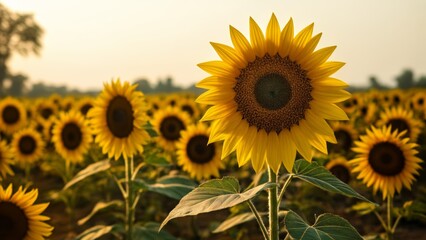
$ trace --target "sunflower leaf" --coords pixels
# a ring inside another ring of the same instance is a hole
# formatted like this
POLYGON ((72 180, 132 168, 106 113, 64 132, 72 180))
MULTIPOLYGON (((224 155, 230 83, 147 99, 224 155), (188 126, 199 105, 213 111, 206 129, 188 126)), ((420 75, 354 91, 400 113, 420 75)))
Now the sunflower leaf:
POLYGON ((295 162, 293 170, 293 176, 307 182, 312 184, 317 187, 330 192, 337 193, 350 197, 354 197, 359 199, 365 201, 375 204, 355 191, 348 185, 340 180, 331 173, 325 168, 319 165, 315 162, 310 163, 304 159, 300 159, 295 162))
POLYGON ((78 240, 94 240, 113 232, 119 232, 121 229, 122 228, 118 225, 108 225, 110 226, 102 225, 96 225, 86 230, 82 233, 73 239, 78 240))
POLYGON ((136 225, 133 232, 132 237, 133 235, 133 239, 152 239, 171 240, 177 240, 177 238, 176 238, 167 232, 165 231, 158 231, 159 227, 159 224, 155 222, 149 222, 141 226, 136 225))
POLYGON ((147 130, 147 132, 150 136, 151 137, 157 137, 158 135, 158 134, 155 130, 153 126, 150 122, 147 122, 143 127, 146 132, 147 130))
POLYGON ((140 189, 155 192, 177 200, 179 200, 195 188, 196 185, 195 182, 183 176, 167 176, 159 179, 153 183, 149 183, 141 179, 136 179, 133 184, 136 189, 140 189))
POLYGON ((111 166, 109 159, 105 159, 107 160, 100 161, 89 165, 84 169, 79 172, 64 186, 63 190, 65 190, 77 183, 96 173, 104 171, 110 168, 111 166))
POLYGON ((205 213, 223 209, 231 207, 253 198, 260 192, 271 187, 274 183, 266 183, 253 188, 242 193, 240 193, 240 186, 237 179, 230 177, 223 177, 225 178, 211 180, 202 184, 183 197, 178 204, 169 214, 160 226, 160 230, 163 227, 172 219, 180 217, 197 215, 201 213, 205 213))
POLYGON ((316 218, 315 223, 311 226, 307 223, 298 215, 294 211, 289 211, 286 216, 284 221, 288 232, 292 239, 297 240, 354 240, 363 239, 361 235, 357 231, 348 221, 336 215, 330 214, 328 213, 322 214, 316 218))
POLYGON ((97 213, 113 206, 120 206, 122 205, 122 201, 120 200, 113 200, 115 201, 105 202, 100 202, 96 203, 96 204, 92 210, 87 216, 83 218, 78 221, 78 225, 82 225, 86 223, 88 221, 97 213))

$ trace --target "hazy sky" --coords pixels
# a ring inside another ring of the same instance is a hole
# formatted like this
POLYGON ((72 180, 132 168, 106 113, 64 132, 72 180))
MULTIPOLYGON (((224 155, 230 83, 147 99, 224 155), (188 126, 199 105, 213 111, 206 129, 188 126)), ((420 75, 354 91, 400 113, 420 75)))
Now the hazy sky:
POLYGON ((143 76, 153 82, 160 78, 173 77, 176 84, 187 86, 204 78, 208 75, 196 66, 200 62, 220 59, 208 42, 218 42, 231 45, 229 34, 229 25, 234 26, 248 37, 250 15, 254 18, 264 30, 273 11, 276 15, 282 28, 291 16, 297 32, 310 23, 315 22, 314 34, 323 32, 319 47, 334 45, 338 46, 331 59, 346 62, 346 66, 334 75, 353 85, 364 85, 368 83, 368 77, 374 73, 383 83, 394 84, 394 78, 406 68, 413 69, 416 77, 426 74, 426 0, 379 0, 369 1, 311 0, 150 0, 0 0, 4 5, 14 11, 34 13, 36 21, 44 28, 43 47, 40 57, 34 56, 23 58, 15 54, 10 62, 11 71, 28 74, 32 82, 42 81, 58 85, 65 84, 72 88, 87 89, 102 89, 102 83, 117 77, 130 81, 143 76))

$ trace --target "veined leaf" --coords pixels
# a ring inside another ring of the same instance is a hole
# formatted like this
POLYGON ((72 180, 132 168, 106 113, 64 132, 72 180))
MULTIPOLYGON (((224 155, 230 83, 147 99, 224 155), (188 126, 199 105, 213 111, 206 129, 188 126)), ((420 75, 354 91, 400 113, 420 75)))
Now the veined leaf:
POLYGON ((76 174, 73 179, 72 179, 64 186, 63 190, 65 190, 75 184, 96 173, 104 171, 110 168, 111 166, 109 159, 105 159, 107 160, 100 161, 89 165, 87 167, 76 174))
POLYGON ((156 239, 160 240, 177 240, 177 238, 176 238, 167 232, 165 231, 158 231, 159 227, 159 224, 154 222, 149 222, 142 226, 135 226, 132 236, 133 236, 133 239, 143 239, 152 240, 156 239))
POLYGON ((118 200, 113 200, 115 201, 105 202, 100 202, 96 203, 96 204, 92 210, 87 216, 83 218, 78 221, 78 225, 82 225, 92 218, 95 214, 103 210, 113 206, 118 206, 122 205, 122 201, 118 200))
POLYGON ((99 238, 111 232, 115 232, 114 231, 117 227, 114 225, 107 226, 105 225, 96 225, 86 230, 75 238, 75 240, 94 240, 99 238))
POLYGON ((310 163, 304 159, 300 159, 295 162, 293 170, 293 176, 307 182, 312 184, 324 190, 329 191, 334 193, 338 193, 349 197, 353 197, 375 204, 366 198, 361 195, 354 190, 348 185, 340 180, 331 173, 325 168, 319 165, 315 162, 310 163))
POLYGON ((240 192, 240 187, 237 179, 230 177, 225 177, 222 179, 217 179, 208 181, 202 184, 186 195, 170 213, 160 226, 160 229, 172 219, 186 216, 197 215, 201 213, 205 213, 223 209, 231 207, 255 197, 259 192, 272 186, 274 183, 266 183, 253 188, 241 193, 240 192))
POLYGON ((288 233, 295 240, 360 240, 364 239, 362 237, 350 223, 346 220, 338 216, 331 214, 326 213, 321 215, 317 217, 315 223, 311 226, 305 222, 304 222, 302 218, 293 211, 289 211, 285 218, 285 223, 288 233))
POLYGON ((148 183, 141 179, 135 179, 134 183, 134 187, 141 189, 158 193, 174 199, 179 200, 195 188, 196 185, 195 182, 183 176, 167 176, 159 179, 154 183, 148 183))

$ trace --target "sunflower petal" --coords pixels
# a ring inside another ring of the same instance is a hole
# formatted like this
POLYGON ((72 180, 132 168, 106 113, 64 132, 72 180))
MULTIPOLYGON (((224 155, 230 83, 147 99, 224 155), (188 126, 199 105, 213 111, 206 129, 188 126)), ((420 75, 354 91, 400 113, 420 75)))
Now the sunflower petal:
POLYGON ((257 57, 263 57, 266 52, 266 48, 265 39, 264 35, 261 29, 255 21, 250 16, 250 41, 254 51, 257 57))
POLYGON ((266 38, 267 52, 268 52, 270 56, 275 56, 278 50, 278 46, 280 45, 280 35, 281 33, 279 23, 275 15, 276 14, 272 14, 271 18, 268 24, 266 32, 266 38))

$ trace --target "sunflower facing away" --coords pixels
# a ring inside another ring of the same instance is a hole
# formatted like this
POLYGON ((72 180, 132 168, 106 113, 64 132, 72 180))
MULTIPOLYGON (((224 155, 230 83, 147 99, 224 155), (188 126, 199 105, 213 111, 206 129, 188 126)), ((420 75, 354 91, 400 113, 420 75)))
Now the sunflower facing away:
POLYGON ((36 132, 33 128, 26 128, 14 134, 13 138, 11 142, 11 147, 13 155, 15 160, 22 165, 35 162, 37 160, 42 156, 45 144, 40 133, 36 132))
POLYGON ((297 150, 307 161, 312 159, 313 147, 324 153, 327 152, 326 141, 336 142, 333 132, 325 120, 347 120, 346 113, 335 104, 349 98, 350 94, 343 90, 348 84, 329 76, 342 67, 344 63, 327 61, 336 46, 327 47, 314 51, 321 37, 321 33, 313 36, 313 23, 293 37, 293 22, 291 18, 282 31, 273 13, 266 30, 266 37, 254 20, 250 17, 250 42, 237 30, 231 26, 230 33, 234 48, 218 43, 211 43, 222 60, 203 63, 198 66, 212 75, 197 83, 197 87, 209 89, 197 98, 197 102, 212 105, 203 116, 202 121, 213 120, 209 142, 224 141, 222 158, 236 150, 239 166, 244 165, 250 160, 256 172, 266 167, 265 162, 277 173, 282 163, 288 171, 292 170, 297 150))
POLYGON ((185 112, 176 107, 169 107, 157 111, 154 115, 152 121, 152 125, 159 135, 156 140, 158 144, 162 148, 167 151, 173 151, 176 149, 176 145, 179 140, 181 136, 181 131, 186 129, 186 128, 191 122, 189 115, 185 112))
POLYGON ((34 189, 28 192, 21 187, 12 195, 12 185, 9 185, 7 189, 4 189, 0 184, 0 238, 6 240, 39 240, 52 235, 53 227, 44 222, 50 219, 48 216, 39 215, 48 207, 49 203, 34 204, 38 196, 38 190, 34 189))
POLYGON ((353 172, 358 172, 358 178, 369 187, 373 186, 373 192, 381 191, 383 195, 383 199, 394 196, 395 192, 400 192, 403 186, 410 190, 414 179, 414 175, 419 175, 418 170, 422 167, 418 164, 423 161, 415 156, 418 152, 413 148, 417 147, 417 144, 409 142, 409 138, 403 138, 405 132, 392 131, 391 127, 384 126, 381 128, 372 127, 372 130, 367 130, 367 134, 360 137, 360 141, 355 142, 356 147, 352 148, 354 152, 358 153, 357 158, 350 161, 353 167, 353 172))
POLYGON ((177 144, 178 164, 183 167, 183 170, 189 173, 191 177, 199 180, 208 179, 212 176, 219 177, 219 169, 223 167, 220 155, 220 150, 215 142, 208 144, 209 134, 209 129, 204 124, 200 123, 199 124, 188 126, 186 130, 182 131, 180 140, 177 144))
POLYGON ((337 142, 334 144, 330 143, 328 148, 329 152, 336 153, 341 153, 346 154, 351 152, 351 150, 353 143, 357 138, 358 134, 356 130, 353 125, 354 124, 348 123, 339 122, 335 122, 331 124, 337 142))
POLYGON ((10 167, 10 166, 13 162, 12 159, 12 155, 10 150, 6 142, 2 140, 1 142, 0 140, 0 180, 6 178, 6 175, 10 175, 12 176, 15 174, 14 173, 10 167))
POLYGON ((395 107, 387 108, 380 114, 380 118, 377 122, 377 126, 380 127, 385 125, 388 126, 392 126, 392 131, 397 130, 400 132, 406 131, 404 137, 409 137, 411 141, 415 142, 422 129, 423 125, 422 121, 414 117, 413 111, 405 109, 401 106, 395 107))
POLYGON ((114 157, 117 161, 121 155, 125 158, 131 157, 138 152, 143 152, 143 145, 150 137, 143 127, 146 123, 147 119, 146 110, 146 105, 143 93, 135 90, 138 85, 131 85, 127 82, 121 84, 120 80, 112 81, 111 85, 105 82, 103 90, 95 101, 92 109, 90 109, 88 114, 92 128, 92 133, 96 135, 95 142, 100 145, 104 154, 107 153, 109 158, 114 157))
POLYGON ((52 141, 54 142, 55 148, 58 153, 67 161, 74 163, 79 163, 83 161, 83 156, 87 151, 90 145, 92 139, 92 135, 89 128, 86 124, 83 115, 76 111, 71 111, 67 113, 61 112, 58 120, 54 126, 52 133, 53 133, 52 141))
POLYGON ((0 130, 8 134, 11 134, 19 130, 24 127, 27 123, 27 114, 26 110, 24 106, 21 102, 16 99, 11 97, 8 97, 0 101, 0 130))
POLYGON ((343 182, 348 183, 351 179, 351 166, 346 158, 342 157, 335 157, 337 158, 332 158, 325 166, 326 170, 327 169, 335 176, 343 182))

